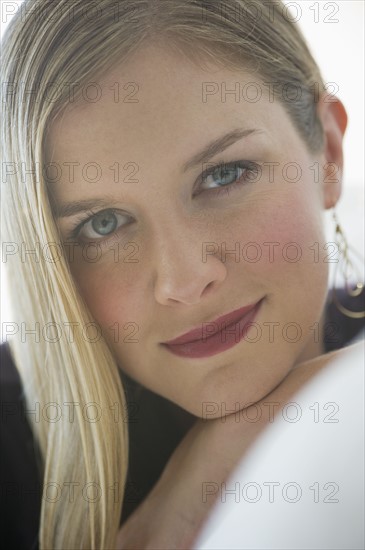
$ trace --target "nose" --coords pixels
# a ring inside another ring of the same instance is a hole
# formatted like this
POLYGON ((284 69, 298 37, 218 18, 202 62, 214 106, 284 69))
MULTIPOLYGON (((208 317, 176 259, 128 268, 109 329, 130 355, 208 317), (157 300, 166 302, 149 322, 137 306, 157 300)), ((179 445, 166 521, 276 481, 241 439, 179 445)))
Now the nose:
POLYGON ((225 280, 227 273, 226 266, 221 260, 218 254, 203 254, 203 249, 206 243, 211 242, 211 238, 206 240, 187 223, 177 225, 176 218, 168 230, 161 231, 155 241, 155 269, 154 292, 156 301, 163 305, 172 305, 178 303, 189 305, 198 304, 204 295, 212 290, 225 280))

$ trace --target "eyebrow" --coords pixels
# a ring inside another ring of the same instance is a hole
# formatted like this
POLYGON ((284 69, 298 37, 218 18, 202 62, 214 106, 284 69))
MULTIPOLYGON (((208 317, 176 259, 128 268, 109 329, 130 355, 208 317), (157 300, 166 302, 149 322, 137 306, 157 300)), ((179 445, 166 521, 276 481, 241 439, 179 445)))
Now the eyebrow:
MULTIPOLYGON (((183 172, 185 172, 194 166, 201 164, 207 161, 217 154, 225 150, 231 145, 241 139, 255 133, 262 133, 264 130, 256 129, 247 129, 237 128, 216 139, 207 145, 203 150, 198 153, 191 159, 183 165, 183 172)), ((93 208, 109 208, 116 198, 109 196, 102 198, 88 199, 53 205, 56 218, 61 218, 70 217, 82 212, 90 210, 93 208)))
POLYGON ((247 129, 237 128, 217 139, 213 141, 201 151, 194 156, 191 160, 184 164, 183 168, 183 172, 185 172, 192 167, 205 162, 217 154, 221 152, 237 141, 254 133, 262 133, 264 130, 256 129, 247 129))
POLYGON ((101 207, 109 208, 114 201, 115 203, 115 197, 106 198, 100 198, 88 199, 59 204, 54 204, 54 210, 56 218, 61 218, 70 217, 75 215, 81 212, 89 211, 93 208, 103 208, 101 207))

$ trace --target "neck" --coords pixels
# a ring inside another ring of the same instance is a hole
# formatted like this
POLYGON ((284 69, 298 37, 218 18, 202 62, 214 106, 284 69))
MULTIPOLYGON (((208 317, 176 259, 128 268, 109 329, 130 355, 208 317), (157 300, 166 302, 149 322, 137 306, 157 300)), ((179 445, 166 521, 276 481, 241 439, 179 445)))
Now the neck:
POLYGON ((299 357, 297 362, 300 363, 317 357, 326 353, 324 342, 324 334, 326 311, 326 305, 323 309, 321 317, 318 324, 318 330, 312 331, 309 338, 309 342, 299 357))

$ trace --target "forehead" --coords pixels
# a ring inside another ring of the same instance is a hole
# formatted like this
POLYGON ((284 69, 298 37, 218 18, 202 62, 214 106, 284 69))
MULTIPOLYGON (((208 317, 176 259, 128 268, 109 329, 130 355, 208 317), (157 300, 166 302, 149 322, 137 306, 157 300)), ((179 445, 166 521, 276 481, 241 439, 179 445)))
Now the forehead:
POLYGON ((192 143, 206 143, 216 135, 218 129, 226 128, 230 129, 238 126, 275 128, 278 116, 285 117, 285 113, 280 103, 268 102, 268 89, 257 76, 251 74, 243 69, 239 71, 228 70, 219 65, 207 64, 203 70, 183 57, 158 47, 142 48, 126 62, 116 67, 104 77, 85 84, 81 100, 76 103, 69 102, 61 117, 53 123, 49 129, 46 143, 47 157, 58 160, 78 155, 80 161, 115 159, 123 153, 123 160, 131 160, 135 154, 149 154, 152 158, 164 151, 179 150, 183 156, 189 155, 192 143))

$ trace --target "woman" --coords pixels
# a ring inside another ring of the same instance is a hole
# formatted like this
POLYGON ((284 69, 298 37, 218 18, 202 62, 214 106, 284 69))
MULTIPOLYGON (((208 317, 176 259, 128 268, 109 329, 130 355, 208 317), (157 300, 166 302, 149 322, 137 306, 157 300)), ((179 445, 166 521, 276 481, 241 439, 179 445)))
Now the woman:
MULTIPOLYGON (((27 407, 40 412, 30 416, 32 433, 38 445, 41 486, 39 548, 187 548, 209 511, 195 491, 208 474, 225 477, 268 420, 246 424, 232 422, 233 414, 271 397, 281 403, 328 362, 329 340, 340 348, 344 329, 330 317, 332 331, 326 339, 328 256, 322 225, 322 211, 334 207, 340 196, 343 165, 342 138, 348 121, 342 102, 326 93, 321 76, 296 26, 288 20, 280 3, 234 1, 217 3, 208 1, 101 1, 90 11, 85 1, 27 2, 25 17, 15 16, 5 37, 2 55, 2 82, 8 83, 2 129, 6 167, 4 240, 7 244, 11 299, 18 318, 8 345, 20 375, 27 407), (143 500, 128 522, 123 522, 143 500)), ((344 305, 350 316, 361 316, 361 295, 344 305)), ((357 319, 351 337, 361 328, 357 319)))

